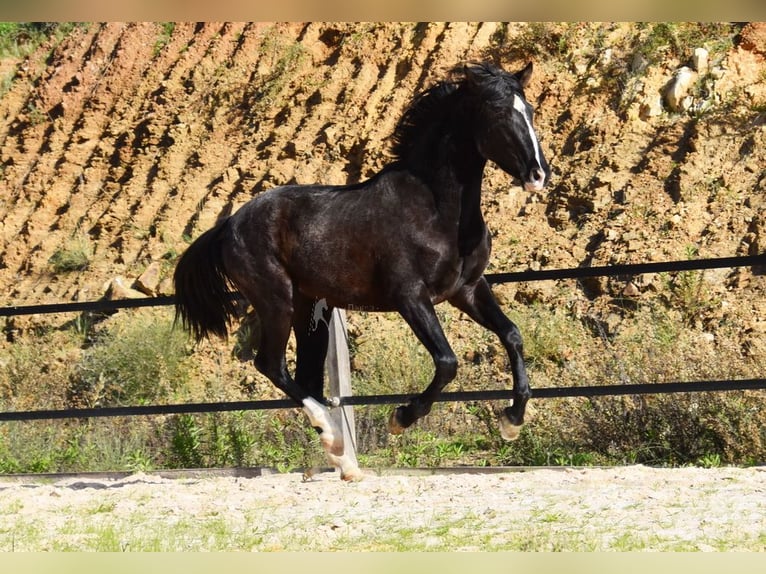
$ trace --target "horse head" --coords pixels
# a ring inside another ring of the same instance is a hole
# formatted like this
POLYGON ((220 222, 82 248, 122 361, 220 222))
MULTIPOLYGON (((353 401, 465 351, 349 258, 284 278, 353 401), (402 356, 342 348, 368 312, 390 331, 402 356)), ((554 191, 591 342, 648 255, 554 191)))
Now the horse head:
POLYGON ((524 92, 532 73, 532 63, 528 63, 521 71, 512 74, 490 64, 477 64, 464 67, 465 82, 473 98, 475 114, 474 121, 474 133, 479 152, 486 158, 514 177, 520 179, 526 191, 542 190, 550 178, 551 173, 542 151, 533 126, 533 108, 526 100, 524 92))

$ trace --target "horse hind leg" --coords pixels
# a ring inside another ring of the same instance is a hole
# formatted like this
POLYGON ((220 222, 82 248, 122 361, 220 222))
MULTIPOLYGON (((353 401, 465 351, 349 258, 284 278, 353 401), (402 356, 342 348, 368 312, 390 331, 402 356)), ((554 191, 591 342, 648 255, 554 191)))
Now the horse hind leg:
POLYGON ((329 336, 328 323, 332 308, 325 306, 317 312, 318 305, 325 301, 315 301, 296 295, 294 303, 293 329, 296 337, 297 349, 295 382, 309 396, 302 401, 304 411, 313 427, 319 432, 320 440, 331 464, 341 470, 341 479, 348 481, 362 480, 363 475, 351 456, 345 454, 345 445, 342 432, 333 421, 327 408, 322 405, 325 361, 329 336))
POLYGON ((254 362, 257 369, 268 378, 278 388, 284 392, 302 408, 312 426, 318 430, 321 443, 331 464, 340 469, 342 479, 348 481, 359 481, 363 475, 351 457, 346 455, 342 432, 333 423, 327 408, 310 395, 309 391, 295 382, 287 369, 285 353, 290 331, 293 312, 292 304, 273 300, 266 304, 257 304, 257 311, 261 319, 261 340, 254 362))
POLYGON ((363 480, 363 473, 350 456, 345 453, 345 446, 342 433, 333 423, 327 408, 311 397, 303 399, 303 408, 312 426, 320 432, 320 441, 331 464, 340 469, 341 479, 350 482, 363 480))
POLYGON ((329 322, 333 308, 328 306, 324 300, 317 301, 296 293, 294 300, 293 328, 296 341, 296 357, 295 380, 309 395, 321 403, 324 402, 325 363, 329 340, 329 322))
POLYGON ((302 407, 311 425, 318 431, 320 441, 331 465, 340 469, 342 479, 348 481, 356 481, 361 480, 363 476, 360 470, 351 457, 345 454, 345 446, 342 433, 333 422, 326 407, 310 396, 306 390, 294 382, 287 369, 284 354, 284 346, 280 346, 282 350, 278 356, 272 355, 268 349, 270 338, 274 333, 270 330, 270 334, 262 333, 261 345, 255 359, 256 368, 266 376, 279 388, 302 407))

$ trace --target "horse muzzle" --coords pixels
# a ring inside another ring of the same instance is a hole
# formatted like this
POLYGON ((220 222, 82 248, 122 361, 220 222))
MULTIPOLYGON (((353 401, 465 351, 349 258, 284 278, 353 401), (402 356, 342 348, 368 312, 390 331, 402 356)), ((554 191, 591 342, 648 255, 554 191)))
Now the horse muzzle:
POLYGON ((523 186, 526 191, 539 191, 543 189, 548 179, 544 170, 540 167, 535 167, 530 172, 528 178, 524 180, 523 186))

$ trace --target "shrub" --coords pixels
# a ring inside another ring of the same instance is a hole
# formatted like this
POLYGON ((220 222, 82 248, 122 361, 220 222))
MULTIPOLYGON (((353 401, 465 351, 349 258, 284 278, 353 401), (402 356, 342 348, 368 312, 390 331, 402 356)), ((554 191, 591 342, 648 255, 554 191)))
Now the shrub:
POLYGON ((56 273, 63 273, 75 271, 82 271, 88 268, 93 252, 90 241, 86 237, 77 236, 72 238, 62 246, 55 250, 49 260, 52 270, 56 273))
POLYGON ((281 471, 304 469, 327 464, 316 434, 299 411, 289 411, 277 413, 246 412, 186 414, 169 417, 166 426, 168 437, 165 464, 172 467, 198 468, 235 466, 239 467, 254 466, 274 467, 281 471))
POLYGON ((187 358, 190 352, 188 337, 182 330, 174 328, 172 320, 166 315, 136 312, 125 316, 118 315, 97 335, 94 345, 85 351, 72 379, 69 391, 70 403, 75 405, 100 406, 134 405, 163 402, 184 391, 190 370, 187 358))

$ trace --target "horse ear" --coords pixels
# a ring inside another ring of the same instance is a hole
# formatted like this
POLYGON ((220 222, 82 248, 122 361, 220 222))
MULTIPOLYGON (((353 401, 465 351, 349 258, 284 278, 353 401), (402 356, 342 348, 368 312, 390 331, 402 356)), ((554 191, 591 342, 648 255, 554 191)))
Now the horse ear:
POLYGON ((463 67, 463 75, 466 79, 469 85, 474 86, 478 83, 478 79, 475 66, 465 64, 463 67))
POLYGON ((513 75, 518 79, 523 89, 527 87, 533 71, 533 65, 530 61, 523 69, 513 75))
POLYGON ((465 64, 462 68, 463 75, 467 81, 468 84, 473 87, 479 86, 486 80, 488 76, 493 75, 491 70, 487 66, 486 64, 465 64))

